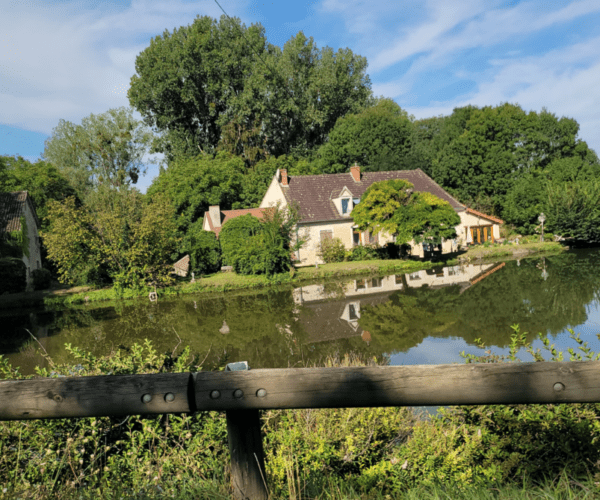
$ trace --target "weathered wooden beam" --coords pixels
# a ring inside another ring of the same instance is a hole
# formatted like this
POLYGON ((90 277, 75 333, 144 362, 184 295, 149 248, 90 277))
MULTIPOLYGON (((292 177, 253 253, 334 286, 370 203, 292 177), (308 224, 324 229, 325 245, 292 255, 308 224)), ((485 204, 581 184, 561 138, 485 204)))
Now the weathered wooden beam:
POLYGON ((189 402, 194 400, 193 376, 188 373, 174 374, 120 375, 102 376, 43 378, 9 381, 0 381, 0 420, 106 416, 123 416, 127 415, 189 412, 196 410, 189 402))
POLYGON ((249 410, 230 410, 226 412, 228 442, 231 460, 231 474, 233 497, 237 500, 251 499, 256 500, 267 500, 268 496, 266 479, 259 410, 253 409, 249 410))
POLYGON ((194 374, 170 374, 55 378, 0 382, 0 420, 189 412, 200 410, 222 410, 351 407, 493 404, 600 402, 600 361, 570 362, 397 366, 391 367, 310 368, 290 369, 262 369, 227 372, 201 372, 194 374), (151 401, 144 403, 145 394, 151 395, 151 401), (173 401, 167 401, 167 394, 173 394, 173 401))

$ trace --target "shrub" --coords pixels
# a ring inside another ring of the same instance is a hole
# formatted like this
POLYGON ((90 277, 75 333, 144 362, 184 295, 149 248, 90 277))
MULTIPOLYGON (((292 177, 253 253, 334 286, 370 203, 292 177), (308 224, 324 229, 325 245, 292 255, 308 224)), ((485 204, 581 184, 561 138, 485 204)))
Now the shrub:
POLYGON ((219 271, 221 267, 221 247, 216 237, 215 233, 208 231, 202 229, 203 220, 199 220, 190 226, 183 240, 181 248, 181 252, 190 255, 190 259, 191 271, 197 274, 210 274, 219 271))
POLYGON ((18 293, 26 291, 27 281, 27 269, 25 264, 21 259, 12 257, 0 258, 0 294, 5 292, 12 293, 18 293))
POLYGON ((347 254, 346 260, 351 261, 356 261, 375 260, 381 258, 381 248, 374 246, 361 246, 354 246, 347 254))
POLYGON ((346 254, 346 250, 344 245, 339 238, 323 239, 319 246, 318 254, 325 263, 342 262, 345 258, 346 254))
POLYGON ((222 261, 224 265, 228 265, 235 266, 235 262, 238 254, 248 243, 249 239, 263 230, 259 219, 249 214, 243 216, 237 217, 230 220, 225 223, 220 233, 219 237, 222 253, 222 261))
POLYGON ((45 290, 49 288, 51 283, 51 274, 49 270, 43 268, 37 269, 32 272, 32 277, 34 290, 45 290))

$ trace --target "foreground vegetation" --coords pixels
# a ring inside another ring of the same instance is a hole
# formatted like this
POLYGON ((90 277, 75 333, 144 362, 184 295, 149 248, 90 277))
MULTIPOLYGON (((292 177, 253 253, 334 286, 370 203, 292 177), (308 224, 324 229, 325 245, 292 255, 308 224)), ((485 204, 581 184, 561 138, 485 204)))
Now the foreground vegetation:
MULTIPOLYGON (((431 417, 406 408, 271 410, 262 414, 268 485, 272 498, 367 499, 416 498, 592 498, 600 495, 599 478, 600 404, 575 404, 567 405, 496 405, 446 408, 431 417)), ((0 423, 0 498, 186 498, 191 495, 201 498, 229 498, 228 449, 224 414, 216 412, 199 412, 192 415, 167 415, 146 417, 65 419, 0 423)), ((158 354, 149 342, 99 359, 69 346, 74 362, 37 371, 42 376, 177 372, 200 369, 198 357, 192 356, 187 348, 178 353, 158 354)), ((563 358, 546 340, 546 353, 533 350, 515 325, 508 356, 465 356, 468 362, 518 362, 517 355, 528 351, 539 362, 545 354, 557 361, 563 358)), ((354 355, 328 359, 328 367, 380 363, 385 360, 358 360, 354 355)), ((580 351, 571 351, 571 360, 598 359, 573 332, 580 351)), ((0 363, 0 376, 4 379, 23 378, 5 360, 0 363)))

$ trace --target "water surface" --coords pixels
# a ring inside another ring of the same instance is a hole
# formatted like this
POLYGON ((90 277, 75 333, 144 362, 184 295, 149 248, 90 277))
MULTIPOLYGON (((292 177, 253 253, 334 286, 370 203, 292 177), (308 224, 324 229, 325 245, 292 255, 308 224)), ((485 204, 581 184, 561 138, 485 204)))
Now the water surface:
POLYGON ((144 300, 114 304, 89 304, 58 311, 1 311, 0 352, 25 373, 32 373, 34 366, 46 364, 37 352, 40 343, 55 362, 67 361, 66 342, 99 355, 122 349, 148 338, 160 352, 172 352, 177 346, 190 345, 209 369, 228 362, 246 360, 255 368, 319 365, 327 356, 354 352, 399 364, 419 364, 461 362, 460 352, 479 354, 484 352, 475 346, 478 338, 497 353, 507 352, 513 324, 518 324, 532 342, 540 331, 563 349, 576 344, 569 338, 568 328, 572 328, 596 350, 600 352, 600 252, 596 250, 577 250, 550 257, 432 269, 415 273, 326 282, 285 290, 265 290, 240 293, 230 292, 218 295, 186 295, 179 298, 151 303, 144 300))

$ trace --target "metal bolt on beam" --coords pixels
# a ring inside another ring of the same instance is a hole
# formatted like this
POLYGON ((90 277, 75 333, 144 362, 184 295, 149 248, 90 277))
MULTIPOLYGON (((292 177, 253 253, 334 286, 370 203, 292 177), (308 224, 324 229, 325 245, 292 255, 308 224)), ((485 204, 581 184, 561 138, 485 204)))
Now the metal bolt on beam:
POLYGON ((234 390, 233 397, 236 398, 240 399, 239 398, 243 397, 243 391, 240 389, 234 390))
POLYGON ((142 402, 147 404, 148 403, 152 401, 152 395, 150 394, 144 394, 142 397, 142 402))
POLYGON ((175 398, 175 395, 172 393, 169 393, 165 394, 164 398, 167 403, 173 402, 175 398))
POLYGON ((220 398, 220 391, 216 390, 212 390, 214 391, 211 391, 210 396, 211 399, 216 399, 220 398))
POLYGON ((267 391, 264 389, 260 389, 256 392, 256 396, 261 398, 266 396, 267 395, 267 391))
POLYGON ((559 392, 565 389, 565 387, 562 383, 558 382, 553 385, 554 391, 559 392))

